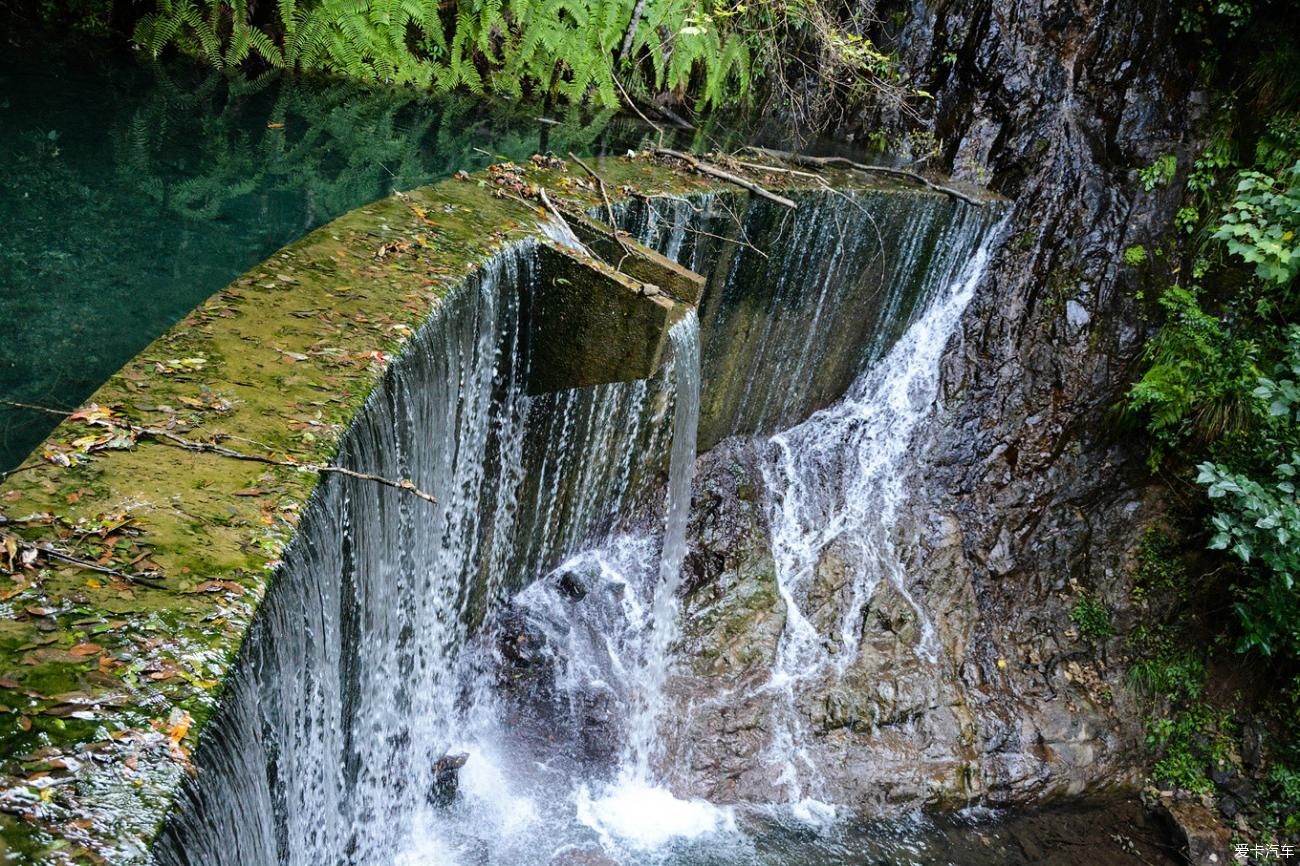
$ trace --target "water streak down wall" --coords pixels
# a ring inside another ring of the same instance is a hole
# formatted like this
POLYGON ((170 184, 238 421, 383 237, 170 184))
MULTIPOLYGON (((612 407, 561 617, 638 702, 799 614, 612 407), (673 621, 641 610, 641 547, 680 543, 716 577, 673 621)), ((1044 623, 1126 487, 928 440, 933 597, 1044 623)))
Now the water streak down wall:
MULTIPOLYGON (((398 846, 397 834, 429 785, 432 763, 454 740, 461 699, 448 662, 479 620, 503 598, 650 501, 667 468, 675 394, 672 361, 652 380, 529 398, 524 394, 520 323, 536 273, 535 251, 525 242, 501 254, 425 325, 355 419, 339 454, 339 464, 388 477, 407 477, 439 498, 436 506, 394 490, 335 474, 323 479, 242 650, 237 672, 195 758, 200 771, 153 852, 163 865, 370 863, 390 862, 398 846)), ((994 216, 938 196, 894 193, 847 198, 811 194, 793 214, 758 201, 747 206, 738 232, 731 199, 716 197, 632 208, 628 220, 646 242, 711 277, 700 311, 704 357, 700 442, 711 444, 729 433, 776 429, 834 398, 870 360, 880 355, 926 302, 928 258, 953 235, 971 236, 971 221, 988 228, 994 216)))
POLYGON ((700 450, 707 450, 727 435, 769 433, 790 426, 838 398, 868 364, 880 358, 911 323, 936 289, 929 267, 935 255, 953 249, 964 237, 987 229, 996 218, 997 207, 974 208, 938 194, 899 195, 896 191, 815 192, 794 195, 802 206, 794 211, 728 192, 703 196, 693 203, 682 200, 638 200, 627 208, 625 222, 646 245, 660 250, 710 279, 699 309, 704 347, 700 450))

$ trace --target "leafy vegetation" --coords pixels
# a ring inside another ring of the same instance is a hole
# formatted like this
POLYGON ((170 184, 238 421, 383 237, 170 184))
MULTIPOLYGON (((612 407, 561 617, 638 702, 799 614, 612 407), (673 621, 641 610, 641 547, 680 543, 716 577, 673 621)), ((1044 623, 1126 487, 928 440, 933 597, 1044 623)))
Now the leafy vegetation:
POLYGON ((1256 277, 1283 287, 1291 283, 1300 267, 1300 251, 1297 244, 1297 236, 1300 232, 1300 160, 1274 177, 1261 171, 1247 170, 1240 172, 1235 196, 1212 237, 1226 242, 1229 251, 1255 266, 1256 277))
POLYGON ((1149 166, 1139 171, 1139 177, 1144 189, 1149 192, 1157 188, 1167 186, 1175 177, 1177 170, 1177 161, 1174 155, 1166 155, 1161 157, 1149 166))
POLYGON ((1114 633, 1109 609, 1100 599, 1083 592, 1077 599, 1071 613, 1071 619, 1083 637, 1093 641, 1103 641, 1111 637, 1114 633))
POLYGON ((1209 497, 1210 547, 1230 553, 1240 564, 1237 586, 1242 648, 1300 661, 1300 558, 1295 541, 1300 532, 1295 476, 1300 463, 1300 328, 1293 324, 1300 309, 1295 283, 1300 257, 1300 117, 1292 106, 1275 109, 1252 145, 1230 138, 1238 125, 1227 120, 1243 109, 1229 98, 1222 108, 1222 131, 1193 167, 1179 221, 1194 230, 1180 282, 1166 287, 1159 299, 1166 323, 1146 350, 1147 370, 1128 394, 1128 410, 1141 418, 1151 438, 1151 467, 1166 467, 1172 454, 1194 458, 1180 464, 1209 497))
MULTIPOLYGON (((1300 56, 1300 44, 1282 24, 1292 13, 1283 2, 1244 0, 1237 2, 1187 4, 1180 25, 1198 44, 1206 87, 1216 95, 1207 144, 1184 168, 1185 192, 1175 221, 1178 235, 1162 246, 1170 270, 1155 296, 1164 325, 1146 347, 1144 372, 1128 393, 1124 409, 1148 434, 1150 466, 1180 490, 1200 491, 1179 516, 1208 549, 1190 570, 1171 547, 1147 538, 1140 547, 1135 600, 1163 597, 1167 611, 1161 622, 1142 624, 1129 635, 1136 659, 1131 668, 1133 681, 1156 699, 1147 738, 1157 757, 1152 774, 1157 781, 1202 793, 1215 788, 1208 770, 1231 760, 1239 719, 1269 724, 1274 734, 1258 782, 1272 830, 1296 832, 1295 809, 1300 803, 1300 713, 1300 505, 1295 484, 1300 464, 1300 241, 1300 92, 1293 71, 1300 56), (1207 694, 1207 664, 1228 665, 1221 654, 1235 647, 1259 671, 1252 708, 1207 694)), ((1147 192, 1178 181, 1178 160, 1170 156, 1137 170, 1138 181, 1147 192)))
POLYGON ((1287 328, 1289 356, 1278 365, 1276 378, 1260 377, 1253 393, 1253 423, 1245 446, 1247 466, 1240 461, 1204 462, 1198 466, 1197 483, 1204 486, 1216 509, 1211 521, 1215 531, 1209 546, 1215 550, 1227 550, 1245 566, 1258 571, 1236 606, 1243 625, 1242 648, 1300 658, 1300 502, 1297 498, 1297 475, 1300 459, 1300 325, 1287 328))
POLYGON ((156 8, 137 23, 133 37, 143 50, 156 57, 173 48, 223 69, 254 78, 272 68, 333 73, 367 81, 412 85, 440 92, 460 90, 514 99, 530 96, 601 106, 674 102, 709 108, 751 101, 756 82, 783 104, 825 118, 874 93, 900 103, 917 94, 901 85, 896 62, 864 35, 869 22, 855 4, 838 0, 785 0, 754 4, 690 0, 439 0, 278 0, 272 13, 248 0, 156 0, 156 8), (789 77, 789 65, 817 72, 789 77))

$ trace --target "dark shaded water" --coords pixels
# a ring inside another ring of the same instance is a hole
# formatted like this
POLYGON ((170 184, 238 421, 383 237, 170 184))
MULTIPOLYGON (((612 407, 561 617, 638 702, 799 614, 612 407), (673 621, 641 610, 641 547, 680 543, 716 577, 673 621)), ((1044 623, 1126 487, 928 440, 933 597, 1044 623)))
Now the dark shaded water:
MULTIPOLYGON (((0 63, 0 400, 73 409, 121 365, 200 302, 272 252, 341 213, 398 190, 408 189, 503 158, 521 160, 538 151, 619 152, 642 141, 644 129, 603 116, 562 118, 559 125, 539 122, 536 110, 430 98, 407 90, 365 90, 339 82, 275 81, 254 92, 215 76, 143 66, 125 58, 43 49, 38 57, 10 47, 0 63)), ((17 465, 54 425, 56 416, 0 404, 0 472, 17 465)))

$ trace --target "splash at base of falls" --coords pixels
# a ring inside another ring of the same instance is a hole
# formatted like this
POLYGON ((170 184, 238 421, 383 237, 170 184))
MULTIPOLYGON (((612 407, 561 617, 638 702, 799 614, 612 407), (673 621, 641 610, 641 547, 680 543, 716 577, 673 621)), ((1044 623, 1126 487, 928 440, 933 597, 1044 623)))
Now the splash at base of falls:
POLYGON ((678 798, 663 788, 633 778, 618 781, 595 799, 584 786, 578 794, 577 819, 597 833, 605 850, 627 846, 640 850, 656 850, 675 840, 694 840, 707 835, 722 832, 737 832, 734 810, 696 799, 690 800, 678 798))
POLYGON ((933 406, 940 356, 973 292, 988 256, 988 238, 968 260, 952 259, 950 271, 937 273, 932 302, 875 368, 864 375, 844 399, 803 424, 772 437, 768 479, 780 589, 789 613, 780 655, 761 689, 779 691, 769 751, 754 758, 771 765, 776 782, 762 802, 721 805, 681 794, 671 781, 683 769, 664 767, 661 725, 673 706, 664 689, 674 666, 694 448, 692 407, 698 391, 693 321, 675 333, 672 374, 675 385, 673 453, 662 523, 622 533, 573 556, 513 598, 489 646, 480 641, 466 653, 465 679, 498 684, 462 717, 479 721, 461 745, 471 753, 466 790, 450 816, 434 816, 444 835, 415 830, 428 851, 459 852, 448 862, 509 864, 693 862, 691 852, 708 850, 711 863, 767 862, 757 839, 792 834, 818 840, 807 846, 810 862, 824 862, 815 851, 836 835, 844 812, 818 790, 816 761, 803 748, 809 734, 783 706, 794 701, 801 684, 840 663, 801 611, 807 578, 823 546, 848 539, 870 553, 856 579, 861 597, 845 616, 854 617, 880 580, 896 580, 897 555, 880 541, 890 529, 892 487, 913 431, 933 406), (472 781, 475 773, 493 778, 491 787, 472 781))

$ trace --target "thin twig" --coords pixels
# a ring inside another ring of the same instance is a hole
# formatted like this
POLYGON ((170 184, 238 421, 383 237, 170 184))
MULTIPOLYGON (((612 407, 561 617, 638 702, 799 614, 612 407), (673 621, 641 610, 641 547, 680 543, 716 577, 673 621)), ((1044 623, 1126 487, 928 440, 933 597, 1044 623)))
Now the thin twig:
POLYGON ((797 205, 794 201, 779 195, 734 174, 700 161, 691 155, 675 150, 664 148, 657 148, 654 153, 671 157, 685 162, 698 172, 712 176, 744 188, 761 197, 775 202, 791 209, 796 209, 797 205))
POLYGON ((158 589, 168 589, 165 585, 155 580, 148 573, 130 573, 104 566, 97 563, 74 556, 47 543, 45 544, 28 544, 33 548, 44 554, 49 558, 58 560, 72 564, 84 569, 99 573, 118 577, 134 583, 138 583, 158 589))
POLYGON ((617 225, 614 210, 610 199, 608 195, 606 185, 603 179, 592 167, 573 152, 569 152, 569 157, 580 165, 596 182, 605 207, 611 228, 617 233, 617 225))
MULTIPOLYGON (((156 573, 132 573, 119 570, 76 556, 49 543, 36 543, 27 541, 17 536, 0 533, 6 541, 12 541, 19 551, 33 551, 49 559, 61 561, 91 571, 120 578, 132 582, 158 589, 168 589, 165 585, 155 580, 156 573)), ((11 523, 15 521, 6 520, 5 523, 11 523)))
POLYGON ((690 131, 694 131, 696 127, 688 121, 678 115, 666 106, 651 103, 650 108, 665 117, 679 129, 690 131))
POLYGON ((624 260, 633 253, 619 233, 614 210, 608 194, 606 185, 602 177, 588 164, 574 153, 569 151, 569 157, 580 165, 596 182, 605 207, 612 235, 624 254, 614 269, 621 271, 624 260))
POLYGON ((37 513, 20 518, 10 517, 0 512, 0 526, 9 525, 52 525, 57 519, 55 515, 51 513, 37 513))
POLYGON ((777 167, 760 163, 755 163, 739 160, 735 160, 736 165, 756 171, 773 172, 787 174, 813 179, 826 183, 823 176, 813 172, 807 172, 794 169, 777 167))
MULTIPOLYGON (((767 259, 768 255, 753 244, 748 239, 730 238, 701 229, 693 229, 688 225, 681 228, 690 233, 702 235, 707 238, 714 238, 727 243, 732 243, 739 247, 747 247, 767 259)), ((635 190, 628 194, 649 203, 651 199, 666 199, 670 202, 680 202, 696 213, 702 212, 703 208, 696 207, 692 200, 684 198, 679 195, 670 195, 665 192, 654 192, 654 195, 635 190)), ((745 234, 745 225, 735 213, 728 209, 741 234, 745 234)))
POLYGON ((71 414, 71 412, 38 405, 4 399, 0 400, 0 404, 12 407, 35 411, 57 416, 66 417, 71 414))
POLYGON ((946 194, 977 207, 982 206, 982 202, 954 188, 933 182, 919 173, 901 169, 863 164, 843 157, 816 157, 785 151, 752 146, 745 149, 758 154, 807 166, 842 166, 865 173, 874 173, 910 179, 938 192, 946 194))
POLYGON ((198 453, 210 453, 229 458, 295 469, 306 472, 332 473, 377 483, 399 490, 405 490, 426 501, 436 504, 437 498, 419 488, 407 479, 397 480, 336 466, 299 462, 243 453, 214 443, 198 442, 162 429, 130 425, 129 429, 138 435, 148 436, 162 443, 198 453))
POLYGON ((549 198, 544 187, 538 187, 538 196, 543 205, 568 233, 569 237, 580 251, 594 259, 598 258, 581 242, 567 220, 549 198))
POLYGON ((645 122, 658 132, 662 144, 664 131, 662 127, 652 121, 642 113, 621 83, 613 66, 608 59, 608 54, 601 39, 601 52, 609 66, 610 76, 628 106, 645 122))

